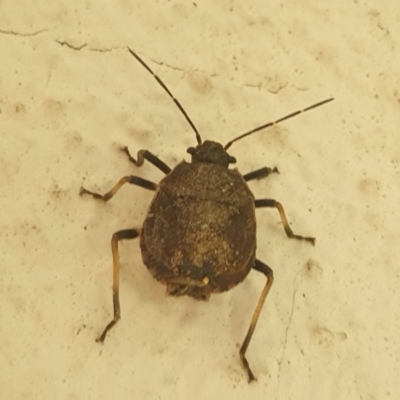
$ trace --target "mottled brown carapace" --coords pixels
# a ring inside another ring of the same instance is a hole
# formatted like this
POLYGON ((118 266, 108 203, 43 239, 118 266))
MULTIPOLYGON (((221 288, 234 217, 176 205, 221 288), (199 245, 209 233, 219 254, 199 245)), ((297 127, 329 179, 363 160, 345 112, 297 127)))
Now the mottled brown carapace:
POLYGON ((141 231, 140 242, 144 262, 155 278, 166 284, 168 294, 177 296, 186 295, 199 299, 208 299, 210 294, 229 290, 244 279, 254 264, 256 245, 256 227, 254 197, 240 173, 219 165, 206 163, 192 163, 182 162, 161 181, 149 209, 141 231))

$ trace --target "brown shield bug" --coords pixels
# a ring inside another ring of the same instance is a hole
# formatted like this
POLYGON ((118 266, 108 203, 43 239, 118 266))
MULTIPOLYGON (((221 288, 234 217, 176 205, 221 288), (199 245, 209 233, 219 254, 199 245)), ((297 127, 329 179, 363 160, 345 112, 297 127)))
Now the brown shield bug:
POLYGON ((188 148, 187 152, 191 155, 191 162, 181 162, 173 170, 148 150, 140 150, 137 154, 137 159, 133 158, 126 147, 122 149, 132 163, 139 167, 147 160, 167 175, 157 184, 134 175, 122 177, 109 192, 103 195, 81 188, 80 195, 88 194, 102 201, 109 201, 126 182, 155 192, 154 196, 141 229, 127 229, 113 233, 111 241, 113 264, 113 318, 96 341, 104 342, 107 334, 120 318, 119 287, 119 275, 120 267, 118 244, 120 240, 139 238, 143 261, 152 275, 166 286, 166 293, 171 296, 181 296, 186 295, 199 300, 208 300, 211 294, 230 290, 245 279, 252 268, 264 274, 267 280, 252 317, 247 333, 239 351, 240 358, 251 382, 255 379, 246 357, 246 351, 256 326, 263 305, 273 282, 273 272, 271 268, 256 258, 256 229, 255 208, 277 208, 287 237, 315 244, 315 238, 295 235, 290 227, 282 205, 274 199, 255 199, 247 184, 251 180, 263 178, 272 173, 278 173, 277 168, 264 167, 243 175, 236 169, 228 169, 237 160, 226 152, 233 143, 247 136, 329 102, 333 97, 258 127, 235 138, 224 146, 214 141, 203 141, 195 126, 179 102, 160 79, 136 53, 128 48, 132 56, 148 70, 176 104, 194 131, 197 139, 197 146, 188 148))

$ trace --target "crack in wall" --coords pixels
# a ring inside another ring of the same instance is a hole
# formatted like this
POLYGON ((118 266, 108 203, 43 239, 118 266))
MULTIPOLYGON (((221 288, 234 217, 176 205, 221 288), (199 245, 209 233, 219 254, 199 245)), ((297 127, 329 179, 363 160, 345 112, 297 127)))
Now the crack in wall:
POLYGON ((87 43, 85 43, 79 46, 75 46, 66 41, 62 41, 56 40, 56 42, 62 46, 65 46, 74 50, 78 51, 82 49, 87 46, 87 43))
POLYGON ((6 30, 0 29, 0 34, 17 36, 22 37, 29 37, 36 36, 44 32, 45 32, 49 31, 47 29, 43 29, 29 33, 25 33, 19 32, 12 30, 6 30))
MULTIPOLYGON (((99 52, 110 52, 116 50, 122 50, 126 48, 122 46, 113 47, 109 48, 95 48, 91 47, 86 43, 79 45, 74 45, 67 41, 63 40, 56 40, 56 42, 62 46, 65 46, 75 51, 79 51, 86 48, 90 51, 99 52)), ((257 85, 246 83, 242 86, 254 89, 260 90, 265 89, 272 94, 278 94, 282 90, 288 87, 287 81, 285 84, 281 84, 275 89, 266 88, 262 85, 257 85)), ((148 61, 149 61, 157 65, 165 67, 169 69, 183 73, 187 73, 188 71, 182 68, 174 66, 165 62, 156 60, 148 57, 148 61)), ((220 75, 214 73, 208 76, 211 78, 220 78, 220 75)))
POLYGON ((286 327, 285 334, 285 338, 281 357, 279 363, 277 378, 277 393, 279 397, 280 387, 280 380, 282 365, 285 357, 288 339, 290 329, 293 317, 296 297, 296 295, 298 291, 301 284, 301 282, 297 283, 298 280, 301 275, 302 271, 302 268, 296 275, 294 281, 294 289, 292 297, 292 305, 288 323, 286 327))

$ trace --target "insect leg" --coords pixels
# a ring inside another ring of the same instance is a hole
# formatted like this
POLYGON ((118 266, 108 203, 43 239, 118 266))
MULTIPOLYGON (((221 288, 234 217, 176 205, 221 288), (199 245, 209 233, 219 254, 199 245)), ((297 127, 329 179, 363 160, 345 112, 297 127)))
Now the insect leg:
POLYGON ((315 238, 311 237, 306 237, 299 235, 294 234, 290 227, 287 219, 282 204, 272 199, 259 199, 255 201, 255 207, 258 208, 265 207, 272 208, 276 208, 279 212, 282 223, 286 233, 289 238, 293 238, 299 240, 304 240, 311 243, 311 244, 315 245, 315 238))
POLYGON ((261 179, 267 177, 272 173, 279 173, 279 171, 276 167, 272 168, 266 167, 264 167, 259 169, 243 175, 244 180, 247 182, 251 180, 257 179, 261 179))
POLYGON ((168 174, 171 170, 171 168, 162 161, 156 156, 147 150, 139 150, 137 154, 137 160, 131 156, 131 155, 127 146, 121 148, 122 151, 127 154, 128 157, 130 161, 134 164, 139 167, 143 165, 145 159, 155 166, 159 169, 166 174, 168 174))
POLYGON ((146 189, 155 191, 158 186, 157 184, 142 178, 133 175, 131 176, 126 176, 120 179, 114 186, 110 191, 103 195, 93 192, 81 187, 79 193, 80 195, 87 194, 91 195, 95 198, 103 201, 107 201, 112 198, 125 183, 128 183, 142 187, 146 189))
POLYGON ((113 259, 113 308, 114 312, 112 321, 106 326, 102 333, 96 341, 102 343, 103 343, 105 339, 107 334, 113 326, 117 323, 121 316, 119 298, 119 277, 120 265, 118 247, 118 241, 126 239, 134 239, 138 237, 140 233, 140 230, 134 229, 130 229, 126 230, 122 230, 114 233, 112 237, 111 243, 113 259))
POLYGON ((256 380, 251 370, 248 362, 245 356, 245 354, 255 329, 260 313, 273 282, 273 273, 272 269, 262 262, 256 259, 253 268, 258 271, 263 273, 266 277, 267 281, 258 301, 257 305, 253 314, 249 328, 245 338, 239 352, 240 357, 244 367, 248 373, 249 382, 256 380))

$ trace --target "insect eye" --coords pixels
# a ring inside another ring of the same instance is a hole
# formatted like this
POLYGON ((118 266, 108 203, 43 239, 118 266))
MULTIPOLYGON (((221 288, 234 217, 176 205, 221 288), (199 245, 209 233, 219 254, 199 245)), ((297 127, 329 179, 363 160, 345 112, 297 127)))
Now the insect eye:
POLYGON ((229 164, 235 164, 236 162, 236 158, 232 156, 229 156, 229 164))

